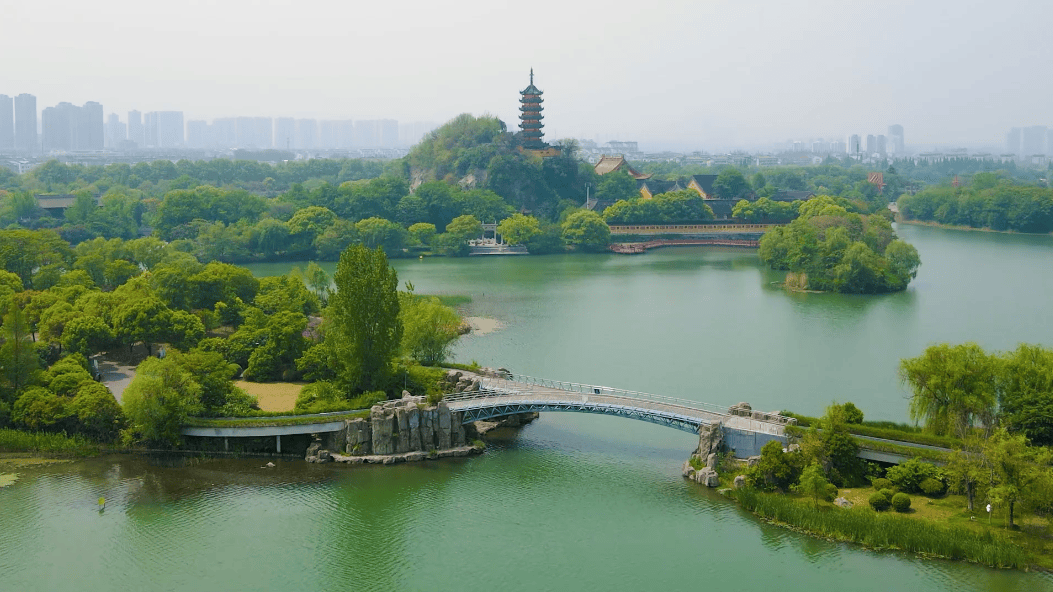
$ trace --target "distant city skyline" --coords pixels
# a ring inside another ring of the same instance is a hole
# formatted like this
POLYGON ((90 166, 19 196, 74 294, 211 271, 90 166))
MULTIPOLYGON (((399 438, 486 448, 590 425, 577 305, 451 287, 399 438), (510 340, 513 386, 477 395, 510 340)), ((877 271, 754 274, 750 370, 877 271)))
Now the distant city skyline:
POLYGON ((101 102, 109 113, 182 111, 186 120, 212 120, 225 117, 290 117, 295 119, 432 121, 440 124, 462 113, 497 115, 512 128, 518 117, 518 96, 533 66, 536 86, 545 92, 545 136, 634 140, 652 148, 716 150, 762 146, 798 139, 880 135, 894 122, 909 130, 908 144, 927 151, 939 146, 1003 146, 1010 127, 1053 126, 1053 79, 1042 75, 1053 61, 1053 44, 1045 42, 1053 5, 1025 0, 1004 0, 995 5, 977 0, 867 3, 819 2, 690 2, 659 0, 632 12, 593 4, 536 0, 527 11, 511 3, 464 0, 456 6, 410 0, 404 3, 346 3, 327 0, 256 2, 232 0, 210 6, 206 17, 192 6, 109 0, 101 5, 67 0, 42 0, 5 6, 5 20, 19 23, 0 38, 0 51, 15 57, 2 66, 3 93, 30 92, 43 104, 101 102), (354 22, 353 32, 334 23, 354 22))

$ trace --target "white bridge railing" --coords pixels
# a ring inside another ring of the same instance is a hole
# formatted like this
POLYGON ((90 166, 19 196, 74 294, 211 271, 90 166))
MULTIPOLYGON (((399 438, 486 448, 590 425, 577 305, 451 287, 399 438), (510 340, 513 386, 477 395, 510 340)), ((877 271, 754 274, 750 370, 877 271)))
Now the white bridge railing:
POLYGON ((728 407, 702 402, 604 386, 546 379, 515 373, 508 373, 499 378, 481 376, 482 384, 480 391, 446 395, 445 399, 451 403, 476 399, 511 398, 536 398, 544 394, 541 390, 554 391, 578 394, 586 401, 588 397, 601 397, 608 400, 613 399, 650 403, 647 407, 658 405, 665 407, 677 407, 703 413, 708 417, 735 418, 737 422, 749 424, 754 431, 769 431, 758 424, 771 424, 784 425, 794 421, 776 414, 766 414, 770 419, 756 419, 749 416, 745 417, 731 414, 728 407))
MULTIPOLYGON (((678 406, 725 416, 729 415, 728 407, 703 402, 648 393, 604 386, 552 380, 514 373, 510 373, 505 380, 515 383, 556 390, 579 393, 589 395, 599 395, 620 397, 678 406)), ((490 380, 491 387, 493 379, 484 378, 484 382, 490 380)))

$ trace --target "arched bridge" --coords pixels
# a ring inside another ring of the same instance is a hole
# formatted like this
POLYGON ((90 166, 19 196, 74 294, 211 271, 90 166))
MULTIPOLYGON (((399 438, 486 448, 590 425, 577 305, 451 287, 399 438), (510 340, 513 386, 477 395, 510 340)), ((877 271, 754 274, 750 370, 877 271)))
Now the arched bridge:
POLYGON ((506 374, 503 378, 483 377, 479 391, 447 395, 445 399, 451 411, 460 411, 463 423, 526 412, 576 412, 612 415, 645 421, 696 434, 704 426, 718 424, 722 426, 726 443, 740 456, 758 454, 761 447, 771 439, 786 443, 785 426, 795 420, 774 414, 758 413, 733 414, 729 408, 700 402, 608 387, 543 379, 519 374, 506 374))

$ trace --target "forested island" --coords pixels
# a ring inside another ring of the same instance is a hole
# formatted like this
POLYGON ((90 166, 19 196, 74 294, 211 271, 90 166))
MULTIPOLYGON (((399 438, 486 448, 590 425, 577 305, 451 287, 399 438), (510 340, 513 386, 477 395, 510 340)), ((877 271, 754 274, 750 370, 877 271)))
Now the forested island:
POLYGON ((790 224, 770 230, 761 238, 759 252, 760 259, 774 268, 789 271, 785 285, 790 288, 866 294, 903 291, 916 274, 920 261, 916 248, 897 238, 887 217, 880 214, 861 215, 848 200, 821 196, 798 206, 798 217, 790 224))

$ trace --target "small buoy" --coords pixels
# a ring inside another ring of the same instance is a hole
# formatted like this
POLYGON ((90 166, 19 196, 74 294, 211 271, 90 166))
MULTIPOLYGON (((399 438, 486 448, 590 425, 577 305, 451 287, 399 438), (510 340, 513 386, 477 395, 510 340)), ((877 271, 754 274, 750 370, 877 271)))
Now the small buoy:
POLYGON ((105 506, 106 502, 104 497, 100 497, 98 501, 99 511, 102 512, 105 508, 105 506))
POLYGON ((269 468, 272 468, 276 466, 273 462, 269 462, 265 465, 269 468))
POLYGON ((419 257, 420 260, 423 260, 424 258, 423 254, 422 256, 421 254, 419 257))

